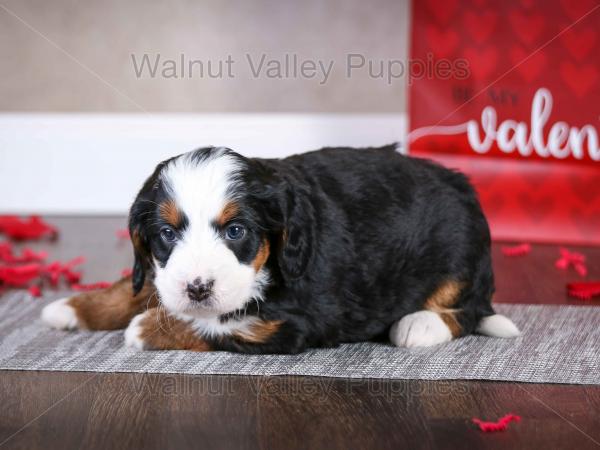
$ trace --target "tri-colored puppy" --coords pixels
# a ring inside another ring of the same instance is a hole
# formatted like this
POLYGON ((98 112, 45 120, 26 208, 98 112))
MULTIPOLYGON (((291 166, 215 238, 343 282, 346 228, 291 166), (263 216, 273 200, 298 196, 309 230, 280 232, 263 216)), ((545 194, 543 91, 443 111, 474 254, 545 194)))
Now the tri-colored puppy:
POLYGON ((498 337, 516 337, 520 332, 508 318, 494 313, 491 304, 494 288, 488 227, 474 191, 465 176, 432 163, 400 155, 393 146, 366 149, 330 148, 278 160, 246 158, 226 148, 205 148, 161 162, 140 191, 130 211, 129 226, 135 253, 133 275, 104 290, 82 294, 52 303, 43 310, 42 318, 54 328, 103 330, 125 328, 126 345, 142 349, 225 350, 252 353, 296 353, 312 347, 330 347, 345 342, 373 340, 388 336, 393 344, 405 347, 432 346, 475 332, 498 337))

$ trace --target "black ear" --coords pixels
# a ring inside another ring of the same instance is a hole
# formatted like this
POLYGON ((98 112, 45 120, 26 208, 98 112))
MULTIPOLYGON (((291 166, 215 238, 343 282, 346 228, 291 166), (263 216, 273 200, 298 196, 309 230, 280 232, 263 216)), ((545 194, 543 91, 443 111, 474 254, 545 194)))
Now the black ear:
POLYGON ((310 190, 310 185, 304 181, 302 174, 297 172, 283 172, 276 165, 265 160, 261 162, 250 160, 246 162, 251 165, 256 178, 248 184, 251 197, 259 202, 265 215, 264 219, 271 233, 271 248, 277 249, 277 258, 280 271, 285 281, 292 281, 301 278, 305 273, 315 255, 315 242, 317 237, 315 207, 311 199, 310 190))
POLYGON ((149 253, 146 238, 141 228, 141 224, 138 224, 133 215, 130 215, 130 223, 129 227, 131 239, 134 250, 134 262, 132 274, 132 285, 134 295, 138 294, 144 285, 146 277, 146 273, 149 268, 149 253))
POLYGON ((146 224, 152 214, 152 209, 155 205, 153 193, 155 189, 157 176, 162 165, 160 163, 153 175, 147 179, 131 207, 129 215, 129 232, 134 251, 134 262, 132 274, 132 284, 134 295, 140 292, 146 280, 147 273, 151 266, 150 261, 150 252, 146 228, 146 224))
POLYGON ((282 210, 283 227, 280 236, 279 266, 283 276, 289 280, 295 280, 303 276, 313 257, 315 250, 316 224, 315 211, 307 189, 301 186, 292 186, 288 184, 280 198, 280 203, 282 210))

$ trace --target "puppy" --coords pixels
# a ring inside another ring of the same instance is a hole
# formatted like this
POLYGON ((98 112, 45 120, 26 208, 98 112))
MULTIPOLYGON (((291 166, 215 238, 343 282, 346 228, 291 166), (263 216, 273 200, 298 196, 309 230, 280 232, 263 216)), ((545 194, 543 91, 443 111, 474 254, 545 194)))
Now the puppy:
POLYGON ((249 353, 298 353, 307 349, 385 338, 400 347, 426 347, 476 332, 497 337, 516 337, 520 332, 508 318, 494 313, 491 302, 494 291, 489 230, 475 193, 465 176, 428 161, 402 156, 391 146, 380 148, 328 148, 279 160, 246 158, 226 148, 207 147, 161 162, 144 184, 130 210, 129 225, 135 256, 133 275, 102 291, 89 292, 52 303, 43 310, 42 319, 55 328, 102 330, 125 328, 125 344, 140 349, 183 349, 199 351, 222 350, 249 353))

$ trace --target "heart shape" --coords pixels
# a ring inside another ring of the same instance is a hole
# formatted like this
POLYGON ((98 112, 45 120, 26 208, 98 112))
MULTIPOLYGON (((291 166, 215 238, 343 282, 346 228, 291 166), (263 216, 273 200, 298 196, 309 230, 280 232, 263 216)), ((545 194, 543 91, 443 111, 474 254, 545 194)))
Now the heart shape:
POLYGON ((580 65, 576 65, 569 61, 561 62, 560 73, 563 80, 575 95, 580 98, 584 97, 590 89, 590 88, 594 86, 598 78, 598 71, 593 64, 580 65))
POLYGON ((520 204, 527 213, 533 222, 542 222, 553 209, 555 202, 555 198, 549 195, 536 195, 526 192, 521 192, 518 197, 520 204))
POLYGON ((458 5, 458 0, 446 0, 442 2, 435 0, 428 0, 427 3, 428 8, 431 14, 438 23, 442 25, 446 25, 453 17, 458 5))
POLYGON ((426 36, 431 48, 436 55, 441 58, 445 58, 450 56, 454 53, 459 41, 459 35, 453 30, 441 31, 436 26, 428 25, 426 29, 426 36))
POLYGON ((591 209, 591 208, 583 209, 585 208, 571 208, 571 219, 580 231, 582 237, 586 240, 597 241, 600 233, 600 208, 591 209))
POLYGON ((568 181, 572 190, 581 201, 584 204, 589 206, 595 204, 600 198, 600 197, 596 174, 588 174, 584 175, 576 172, 569 175, 568 181))
POLYGON ((475 42, 481 44, 485 42, 493 32, 495 28, 497 19, 497 14, 491 11, 486 11, 481 13, 477 13, 472 10, 467 10, 464 15, 463 22, 465 27, 475 42))
POLYGON ((597 3, 593 0, 560 0, 563 8, 570 18, 574 21, 578 20, 591 11, 596 7, 597 7, 597 3))
POLYGON ((594 47, 596 42, 597 34, 592 28, 588 28, 578 31, 573 27, 561 35, 561 40, 564 46, 575 59, 582 61, 594 47))
POLYGON ((538 77, 545 67, 547 59, 545 54, 540 50, 529 56, 520 46, 516 46, 510 49, 510 55, 511 61, 516 70, 526 82, 531 83, 538 77))
POLYGON ((527 45, 531 45, 538 37, 541 33, 545 25, 544 15, 531 13, 525 13, 520 10, 512 10, 509 14, 509 21, 518 38, 527 45))
POLYGON ((464 55, 469 64, 470 71, 474 78, 479 79, 484 79, 492 73, 496 67, 498 56, 497 48, 489 47, 488 48, 480 50, 473 48, 468 48, 464 51, 464 55))

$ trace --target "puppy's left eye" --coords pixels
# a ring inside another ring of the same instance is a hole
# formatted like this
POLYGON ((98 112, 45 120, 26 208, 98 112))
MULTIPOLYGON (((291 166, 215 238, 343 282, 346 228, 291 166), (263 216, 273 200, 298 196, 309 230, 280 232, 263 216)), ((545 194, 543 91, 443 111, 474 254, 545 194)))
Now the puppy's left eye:
POLYGON ((176 240, 177 236, 174 230, 169 227, 163 227, 160 231, 160 235, 163 240, 168 243, 172 243, 176 240))
POLYGON ((231 240, 238 240, 244 237, 246 231, 244 227, 238 224, 233 224, 228 226, 225 230, 225 235, 226 239, 231 240))

